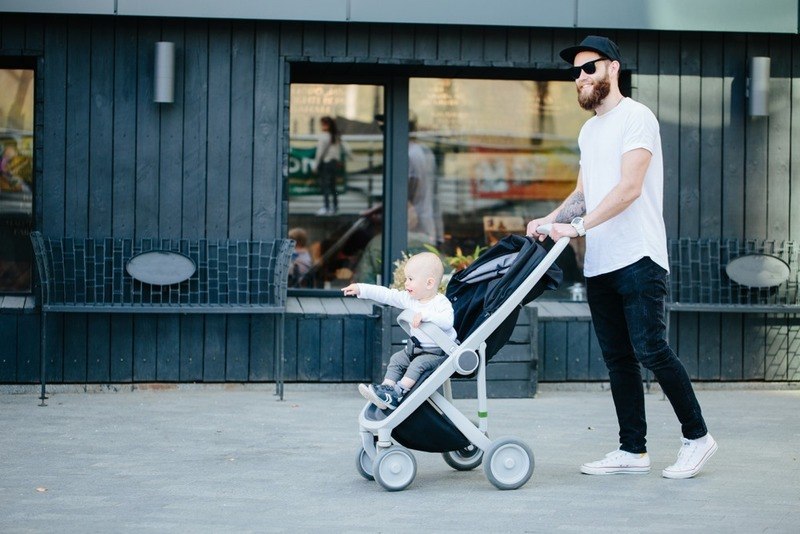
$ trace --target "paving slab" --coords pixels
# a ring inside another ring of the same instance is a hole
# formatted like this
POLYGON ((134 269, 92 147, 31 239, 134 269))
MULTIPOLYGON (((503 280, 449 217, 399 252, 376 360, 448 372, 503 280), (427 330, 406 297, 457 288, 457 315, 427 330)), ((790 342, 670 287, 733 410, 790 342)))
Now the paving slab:
MULTIPOLYGON (((690 480, 663 480, 659 471, 673 462, 679 447, 679 426, 668 403, 658 391, 648 395, 649 449, 654 467, 649 475, 592 477, 578 473, 581 462, 596 459, 617 446, 617 429, 609 391, 542 390, 536 399, 493 399, 489 404, 490 437, 514 435, 526 441, 535 454, 534 476, 522 489, 502 492, 490 484, 481 468, 466 472, 453 471, 438 454, 415 453, 419 473, 406 491, 388 492, 357 474, 354 461, 359 444, 357 416, 364 402, 354 387, 297 387, 287 384, 285 401, 278 401, 269 387, 165 388, 100 393, 54 392, 45 407, 39 407, 35 393, 0 394, 0 532, 340 532, 555 532, 798 532, 800 521, 800 390, 698 390, 698 396, 710 429, 721 447, 700 475, 690 480)), ((468 415, 478 410, 473 400, 455 402, 468 415)))

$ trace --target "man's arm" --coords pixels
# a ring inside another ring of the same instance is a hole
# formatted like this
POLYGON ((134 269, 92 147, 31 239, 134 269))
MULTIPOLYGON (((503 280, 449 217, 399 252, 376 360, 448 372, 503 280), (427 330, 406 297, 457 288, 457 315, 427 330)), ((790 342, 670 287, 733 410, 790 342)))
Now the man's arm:
POLYGON ((582 190, 577 189, 572 192, 557 210, 556 210, 553 222, 560 223, 569 223, 576 217, 583 215, 586 211, 585 198, 582 190))
POLYGON ((604 197, 598 206, 584 217, 584 227, 588 229, 597 226, 619 214, 632 204, 641 194, 645 175, 652 157, 651 152, 643 148, 639 148, 624 153, 622 157, 621 176, 620 182, 604 197))
POLYGON ((408 181, 408 202, 414 204, 418 199, 418 195, 422 189, 419 177, 414 174, 410 174, 408 181))
POLYGON ((586 210, 582 181, 582 175, 579 170, 576 186, 572 193, 553 211, 547 216, 530 221, 527 226, 527 235, 531 236, 541 241, 546 237, 537 232, 537 228, 543 225, 554 223, 567 223, 571 222, 573 218, 584 214, 586 210))
MULTIPOLYGON (((652 157, 651 152, 643 148, 639 148, 623 153, 622 160, 620 182, 603 198, 598 206, 584 217, 584 226, 587 230, 597 226, 621 213, 641 195, 645 175, 652 157)), ((531 221, 528 226, 528 235, 543 239, 537 232, 532 232, 531 225, 536 224, 553 223, 549 234, 553 240, 558 240, 561 236, 577 237, 577 232, 569 223, 572 219, 568 215, 578 216, 582 213, 576 213, 578 207, 582 206, 585 211, 585 203, 579 174, 580 200, 574 198, 579 191, 578 187, 559 208, 544 219, 531 221)))

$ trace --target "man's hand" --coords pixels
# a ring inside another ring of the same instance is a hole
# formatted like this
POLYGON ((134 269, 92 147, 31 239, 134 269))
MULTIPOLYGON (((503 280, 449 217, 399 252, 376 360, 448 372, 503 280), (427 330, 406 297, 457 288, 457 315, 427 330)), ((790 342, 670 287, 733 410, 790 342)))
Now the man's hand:
POLYGON ((541 242, 547 237, 547 235, 538 233, 538 228, 543 225, 547 224, 551 224, 551 221, 546 217, 535 219, 530 221, 527 226, 527 235, 536 239, 541 242))
POLYGON ((571 224, 561 223, 552 223, 550 227, 549 236, 554 241, 558 241, 562 237, 576 238, 578 235, 577 231, 571 224))
POLYGON ((420 325, 422 321, 422 315, 420 312, 416 312, 412 319, 411 324, 412 328, 418 328, 420 325))
POLYGON ((342 292, 343 292, 345 296, 358 296, 360 293, 360 291, 357 283, 354 283, 342 288, 342 292))

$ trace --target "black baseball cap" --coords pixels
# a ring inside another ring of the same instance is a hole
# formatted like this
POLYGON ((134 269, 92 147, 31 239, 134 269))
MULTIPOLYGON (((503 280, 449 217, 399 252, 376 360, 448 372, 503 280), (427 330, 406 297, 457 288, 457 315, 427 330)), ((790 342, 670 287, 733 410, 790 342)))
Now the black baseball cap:
POLYGON ((583 41, 578 45, 563 49, 560 53, 560 57, 571 65, 574 63, 574 58, 579 52, 586 51, 593 51, 611 60, 617 61, 621 63, 622 59, 617 44, 607 38, 600 36, 590 35, 583 39, 583 41))

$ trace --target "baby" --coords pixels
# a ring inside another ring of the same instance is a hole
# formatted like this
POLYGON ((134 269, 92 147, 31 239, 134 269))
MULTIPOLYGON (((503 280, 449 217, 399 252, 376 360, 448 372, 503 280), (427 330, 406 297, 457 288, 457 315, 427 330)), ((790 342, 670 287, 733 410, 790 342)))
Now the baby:
POLYGON ((359 384, 359 390, 362 395, 381 409, 395 409, 424 373, 437 367, 446 359, 446 355, 419 327, 422 322, 431 322, 444 331, 452 340, 456 340, 457 334, 453 326, 454 314, 452 305, 446 297, 438 292, 444 269, 442 262, 436 254, 425 252, 412 256, 407 262, 405 268, 405 290, 401 291, 371 284, 355 283, 342 289, 345 295, 354 295, 359 298, 372 300, 399 308, 410 309, 415 312, 411 324, 411 338, 405 349, 397 352, 391 356, 386 375, 381 384, 359 384))

